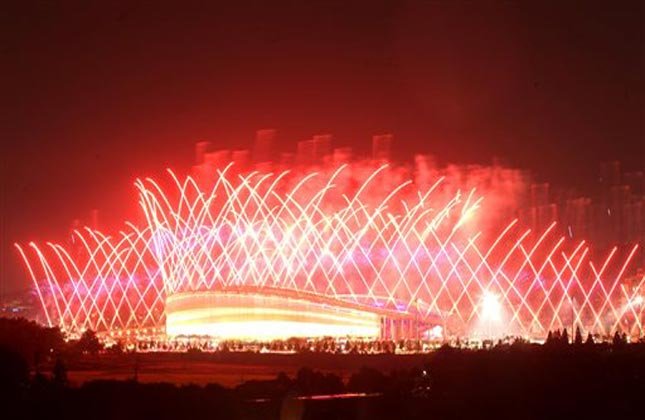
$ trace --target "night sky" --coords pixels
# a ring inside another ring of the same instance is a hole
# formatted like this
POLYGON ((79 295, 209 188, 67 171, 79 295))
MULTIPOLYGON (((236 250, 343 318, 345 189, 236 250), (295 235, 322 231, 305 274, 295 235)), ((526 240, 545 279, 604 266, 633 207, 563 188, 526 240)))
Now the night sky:
POLYGON ((395 157, 408 161, 416 152, 433 153, 443 162, 490 162, 493 156, 503 157, 513 165, 533 170, 542 179, 581 188, 594 180, 599 161, 619 158, 627 170, 645 168, 645 9, 642 2, 608 2, 603 6, 500 2, 483 5, 447 2, 373 4, 336 2, 295 2, 259 6, 248 3, 236 6, 222 4, 194 7, 183 1, 171 6, 109 2, 94 6, 79 2, 17 2, 0 10, 2 79, 0 134, 2 141, 2 183, 0 292, 6 295, 29 286, 12 242, 63 240, 73 218, 87 219, 92 208, 100 209, 102 227, 113 227, 137 209, 132 183, 137 176, 160 176, 165 167, 185 171, 192 161, 194 141, 205 139, 220 147, 250 147, 256 128, 276 128, 279 133, 279 147, 286 151, 295 149, 295 142, 320 133, 334 133, 334 146, 350 146, 367 154, 372 133, 395 133, 395 157))

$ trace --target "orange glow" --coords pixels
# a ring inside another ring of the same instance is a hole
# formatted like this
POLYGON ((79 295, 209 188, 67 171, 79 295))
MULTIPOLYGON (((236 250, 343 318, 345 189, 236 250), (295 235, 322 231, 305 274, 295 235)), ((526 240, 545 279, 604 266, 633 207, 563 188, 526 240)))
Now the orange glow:
POLYGON ((352 337, 378 338, 380 333, 380 320, 377 314, 343 307, 342 302, 334 306, 316 303, 309 300, 257 294, 214 292, 187 292, 169 297, 166 303, 166 332, 170 337, 181 336, 206 335, 221 339, 264 340, 285 339, 292 337, 352 337))

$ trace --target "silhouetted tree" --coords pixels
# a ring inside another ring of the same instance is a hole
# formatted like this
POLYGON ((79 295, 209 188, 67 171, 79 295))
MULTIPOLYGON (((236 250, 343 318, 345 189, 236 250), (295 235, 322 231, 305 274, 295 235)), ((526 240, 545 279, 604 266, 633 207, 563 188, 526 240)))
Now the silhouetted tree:
POLYGON ((275 380, 278 384, 281 384, 285 386, 285 387, 290 386, 292 381, 291 380, 287 375, 285 372, 279 372, 275 380))
POLYGON ((592 345, 594 344, 594 340, 591 332, 589 332, 587 338, 585 342, 586 345, 592 345))
POLYGON ((122 342, 121 341, 117 341, 110 346, 106 348, 107 351, 112 354, 122 354, 124 350, 124 346, 122 342))
POLYGON ((28 365, 24 358, 19 353, 0 347, 0 391, 1 399, 9 399, 14 397, 19 391, 19 389, 27 383, 29 378, 29 370, 28 365))
POLYGON ((626 343, 619 331, 617 330, 614 335, 612 342, 613 345, 616 346, 620 346, 626 343))
POLYGON ((569 344, 569 340, 568 333, 566 328, 564 328, 561 337, 560 342, 563 344, 569 344))
POLYGON ((331 374, 326 374, 307 368, 302 368, 296 373, 295 384, 296 388, 299 394, 304 395, 335 393, 343 392, 344 388, 342 380, 338 376, 331 374))
POLYGON ((362 368, 360 371, 352 375, 349 380, 347 386, 348 391, 355 392, 381 392, 386 389, 388 382, 388 378, 377 370, 369 368, 362 368))
POLYGON ((52 382, 57 386, 62 387, 66 387, 68 384, 67 370, 66 367, 61 359, 57 358, 52 370, 52 382))
POLYGON ((76 345, 77 349, 82 353, 97 354, 103 347, 98 338, 95 332, 91 330, 86 330, 81 336, 76 345))
POLYGON ((576 329, 575 335, 574 344, 578 346, 583 344, 583 340, 581 332, 579 325, 576 329))
POLYGON ((0 346, 19 354, 28 362, 40 362, 49 355, 53 353, 57 353, 62 350, 65 344, 63 335, 59 328, 50 328, 42 326, 33 321, 29 321, 23 318, 0 318, 0 346))

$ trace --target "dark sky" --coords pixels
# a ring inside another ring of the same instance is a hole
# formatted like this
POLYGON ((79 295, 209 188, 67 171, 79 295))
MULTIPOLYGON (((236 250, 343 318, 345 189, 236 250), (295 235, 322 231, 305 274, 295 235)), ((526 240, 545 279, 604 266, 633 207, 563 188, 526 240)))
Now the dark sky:
POLYGON ((394 132, 397 157, 408 159, 416 152, 433 152, 444 162, 489 162, 492 156, 506 157, 510 163, 536 171, 542 179, 577 186, 593 181, 599 161, 619 158, 627 169, 645 168, 645 90, 644 2, 606 2, 605 6, 506 2, 479 4, 447 2, 412 3, 399 1, 383 5, 339 2, 295 2, 258 6, 249 3, 233 6, 220 2, 198 7, 182 1, 170 6, 108 2, 96 6, 85 2, 17 2, 0 10, 2 82, 0 132, 2 143, 2 224, 1 293, 20 288, 27 281, 11 244, 15 241, 60 240, 74 217, 86 218, 91 208, 99 208, 105 224, 113 224, 135 211, 133 178, 143 175, 159 175, 166 166, 184 170, 192 160, 194 141, 205 138, 222 147, 249 147, 256 128, 278 128, 282 150, 294 149, 296 141, 317 133, 334 133, 335 144, 367 151, 372 133, 394 132))

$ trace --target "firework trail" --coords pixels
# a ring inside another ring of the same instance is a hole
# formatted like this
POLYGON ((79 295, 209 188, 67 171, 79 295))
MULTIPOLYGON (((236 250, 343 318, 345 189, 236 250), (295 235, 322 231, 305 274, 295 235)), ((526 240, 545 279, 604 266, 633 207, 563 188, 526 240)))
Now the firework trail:
POLYGON ((279 170, 271 173, 238 171, 232 164, 203 175, 180 179, 170 171, 173 187, 167 189, 151 178, 135 182, 145 222, 138 225, 129 222, 118 235, 108 236, 88 228, 74 231, 75 245, 67 248, 55 243, 16 245, 34 282, 47 322, 74 334, 88 328, 105 332, 132 330, 163 330, 166 318, 165 307, 168 298, 181 293, 245 288, 313 296, 363 308, 381 308, 440 324, 453 334, 468 336, 496 333, 543 337, 549 329, 578 327, 595 333, 610 334, 616 329, 641 332, 643 278, 624 280, 638 247, 634 246, 620 259, 616 247, 597 262, 592 261, 587 243, 568 243, 553 223, 542 232, 527 231, 515 220, 500 225, 517 206, 523 181, 521 173, 475 166, 465 172, 454 166, 440 171, 420 157, 412 170, 364 162, 330 165, 313 170, 279 170))

